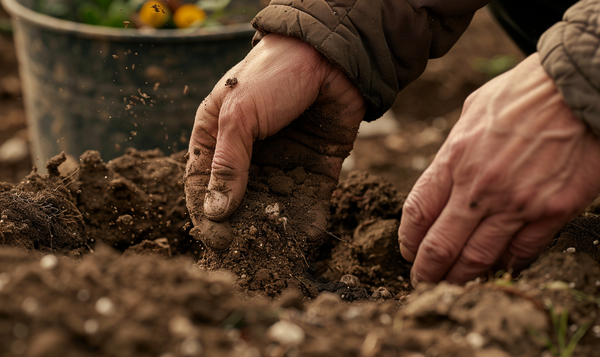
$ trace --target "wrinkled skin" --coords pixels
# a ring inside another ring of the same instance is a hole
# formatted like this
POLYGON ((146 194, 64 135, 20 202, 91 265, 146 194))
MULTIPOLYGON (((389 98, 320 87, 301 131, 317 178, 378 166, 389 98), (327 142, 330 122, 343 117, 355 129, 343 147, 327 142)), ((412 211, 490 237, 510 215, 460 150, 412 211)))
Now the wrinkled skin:
POLYGON ((210 248, 217 250, 227 249, 231 236, 226 220, 242 201, 250 171, 266 165, 288 170, 301 165, 309 172, 320 174, 331 179, 331 192, 335 188, 344 158, 348 156, 356 138, 358 127, 365 113, 365 103, 358 90, 345 75, 309 45, 297 39, 270 33, 237 65, 224 76, 198 108, 189 147, 189 157, 184 178, 187 204, 195 228, 193 234, 210 248))
POLYGON ((414 263, 411 276, 413 283, 438 281, 442 279, 461 284, 483 274, 497 262, 502 266, 518 270, 529 264, 549 243, 556 232, 585 208, 600 193, 600 140, 579 120, 575 118, 541 65, 539 56, 534 54, 510 71, 486 84, 467 99, 461 117, 431 164, 419 179, 410 193, 404 206, 399 235, 402 256, 414 263))

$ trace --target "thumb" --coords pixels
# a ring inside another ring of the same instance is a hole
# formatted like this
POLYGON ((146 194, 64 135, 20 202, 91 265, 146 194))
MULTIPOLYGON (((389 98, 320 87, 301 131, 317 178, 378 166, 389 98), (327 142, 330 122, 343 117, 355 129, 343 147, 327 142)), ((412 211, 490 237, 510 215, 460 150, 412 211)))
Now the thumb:
POLYGON ((250 165, 254 136, 251 130, 245 130, 244 123, 255 122, 255 120, 241 119, 238 112, 232 115, 226 112, 221 114, 216 145, 212 162, 210 178, 204 204, 204 212, 206 217, 214 221, 221 221, 229 217, 242 201, 248 180, 248 173, 250 165))

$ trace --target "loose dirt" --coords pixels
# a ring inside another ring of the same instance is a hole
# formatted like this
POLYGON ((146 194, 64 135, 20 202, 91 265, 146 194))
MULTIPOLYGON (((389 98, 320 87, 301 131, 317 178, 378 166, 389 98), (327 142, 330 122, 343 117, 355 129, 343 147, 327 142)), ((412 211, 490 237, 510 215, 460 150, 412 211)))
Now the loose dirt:
POLYGON ((586 332, 572 356, 592 356, 600 347, 600 270, 597 239, 600 216, 588 213, 574 220, 558 234, 547 254, 515 280, 508 276, 484 282, 473 282, 464 287, 447 284, 423 285, 413 291, 407 281, 410 265, 400 259, 395 235, 405 197, 384 179, 361 172, 352 173, 334 192, 329 224, 306 235, 316 225, 310 213, 315 204, 323 204, 318 178, 300 168, 287 172, 275 170, 252 177, 247 196, 231 221, 235 236, 232 246, 224 252, 207 252, 190 235, 181 180, 186 159, 182 153, 165 156, 158 151, 129 151, 125 155, 105 164, 97 152, 83 153, 79 166, 63 170, 64 155, 51 159, 44 177, 34 171, 18 185, 2 184, 0 232, 0 355, 14 356, 326 356, 540 356, 549 342, 557 346, 563 336, 568 342, 577 332, 586 332), (566 330, 555 332, 551 318, 566 312, 566 330))

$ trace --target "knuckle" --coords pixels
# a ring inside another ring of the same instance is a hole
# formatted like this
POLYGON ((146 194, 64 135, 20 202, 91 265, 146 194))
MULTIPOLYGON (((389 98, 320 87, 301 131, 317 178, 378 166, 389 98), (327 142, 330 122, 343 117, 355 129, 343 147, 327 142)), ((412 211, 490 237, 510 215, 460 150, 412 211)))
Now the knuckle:
POLYGON ((455 253, 451 246, 446 243, 443 239, 437 239, 434 243, 434 239, 424 239, 419 248, 419 254, 421 254, 425 257, 427 262, 435 264, 447 264, 454 261, 456 257, 455 253))
POLYGON ((535 244, 529 244, 525 242, 512 242, 509 248, 509 253, 518 258, 531 258, 535 257, 540 253, 541 247, 539 247, 535 244))
POLYGON ((402 211, 402 216, 407 218, 409 224, 418 228, 426 228, 430 226, 433 222, 433 217, 427 211, 423 206, 423 201, 418 193, 411 193, 407 198, 403 206, 402 211))
POLYGON ((487 269, 492 266, 495 261, 496 257, 490 252, 484 250, 476 249, 469 249, 465 248, 459 259, 460 259, 461 264, 473 270, 483 271, 487 269))

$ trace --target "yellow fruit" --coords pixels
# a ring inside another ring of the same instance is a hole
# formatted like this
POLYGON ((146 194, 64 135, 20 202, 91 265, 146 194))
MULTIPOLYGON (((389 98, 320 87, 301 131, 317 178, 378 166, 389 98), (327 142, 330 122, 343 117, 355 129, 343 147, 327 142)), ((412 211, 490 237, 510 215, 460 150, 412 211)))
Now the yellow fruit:
POLYGON ((173 17, 173 21, 178 28, 187 28, 194 25, 198 25, 205 21, 207 16, 205 11, 201 8, 195 5, 191 4, 186 4, 179 7, 175 12, 173 17))
POLYGON ((145 24, 153 27, 158 29, 163 27, 169 18, 170 14, 168 7, 161 1, 153 0, 148 0, 141 8, 139 14, 140 21, 145 24))

